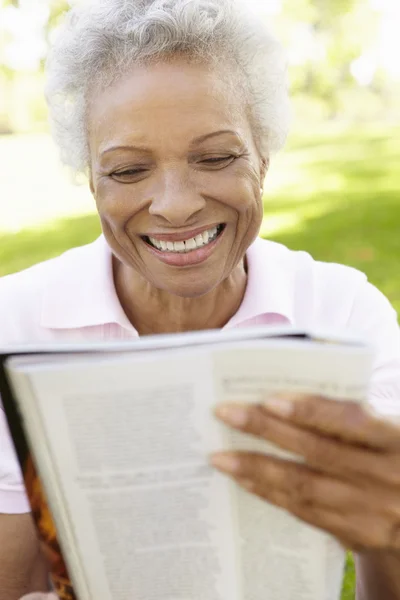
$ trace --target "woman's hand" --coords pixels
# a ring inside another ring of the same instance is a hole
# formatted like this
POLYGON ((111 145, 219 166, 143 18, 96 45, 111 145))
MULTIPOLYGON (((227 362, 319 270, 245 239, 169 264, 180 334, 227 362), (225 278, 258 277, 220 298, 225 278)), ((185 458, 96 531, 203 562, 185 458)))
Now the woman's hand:
POLYGON ((225 423, 238 430, 255 435, 304 458, 304 463, 291 462, 259 453, 239 452, 216 453, 212 458, 212 464, 221 471, 231 476, 247 490, 288 511, 305 521, 334 535, 347 547, 359 553, 374 550, 394 552, 400 551, 400 425, 378 417, 367 407, 351 402, 342 402, 311 396, 286 395, 269 400, 264 405, 220 405, 216 410, 217 417, 225 423))

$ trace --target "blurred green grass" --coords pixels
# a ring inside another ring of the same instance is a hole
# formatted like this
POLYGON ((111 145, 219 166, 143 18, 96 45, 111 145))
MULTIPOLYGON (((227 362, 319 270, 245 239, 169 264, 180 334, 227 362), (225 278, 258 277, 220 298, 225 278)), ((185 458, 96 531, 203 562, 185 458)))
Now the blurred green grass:
POLYGON ((355 600, 355 567, 352 555, 348 552, 345 569, 342 589, 341 600, 355 600))
MULTIPOLYGON (((307 250, 317 259, 348 264, 364 271, 372 282, 386 294, 399 312, 400 305, 400 127, 359 129, 355 128, 343 131, 332 129, 320 132, 294 135, 290 141, 286 152, 273 163, 270 175, 266 182, 265 205, 265 217, 262 234, 295 249, 307 250)), ((90 242, 98 236, 100 229, 97 217, 91 215, 77 218, 64 219, 42 228, 0 235, 0 276, 17 271, 50 257, 56 256, 68 248, 90 242)), ((354 600, 354 564, 349 554, 341 600, 354 600)))
POLYGON ((365 272, 373 283, 386 294, 398 311, 400 310, 400 129, 395 127, 386 129, 352 130, 320 135, 299 136, 294 138, 280 168, 276 191, 270 196, 267 191, 265 201, 266 216, 264 231, 267 235, 269 219, 275 220, 282 225, 280 229, 273 231, 269 237, 294 249, 308 250, 316 259, 348 264, 365 272))

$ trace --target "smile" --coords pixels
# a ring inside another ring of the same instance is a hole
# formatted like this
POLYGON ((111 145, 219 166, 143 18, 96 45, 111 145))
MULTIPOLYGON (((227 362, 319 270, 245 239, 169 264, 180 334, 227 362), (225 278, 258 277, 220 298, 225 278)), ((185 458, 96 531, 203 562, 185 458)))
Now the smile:
POLYGON ((168 241, 151 237, 145 236, 144 239, 150 246, 161 252, 176 254, 187 254, 209 245, 216 240, 223 231, 225 226, 222 224, 198 234, 194 237, 178 241, 168 241))

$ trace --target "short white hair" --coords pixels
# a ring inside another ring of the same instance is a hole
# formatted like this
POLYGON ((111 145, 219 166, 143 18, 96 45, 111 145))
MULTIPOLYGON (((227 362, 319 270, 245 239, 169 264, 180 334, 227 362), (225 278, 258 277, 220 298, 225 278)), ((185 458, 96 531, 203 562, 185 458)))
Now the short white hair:
POLYGON ((236 71, 236 85, 246 93, 246 99, 260 153, 265 157, 277 151, 284 145, 288 131, 290 116, 285 56, 279 44, 270 34, 259 16, 245 7, 239 0, 94 0, 79 4, 69 11, 50 51, 48 59, 46 93, 53 135, 60 149, 62 161, 77 171, 87 172, 89 165, 89 152, 87 130, 87 111, 91 93, 99 86, 106 86, 136 65, 166 60, 179 56, 189 60, 219 66, 225 72, 236 71))

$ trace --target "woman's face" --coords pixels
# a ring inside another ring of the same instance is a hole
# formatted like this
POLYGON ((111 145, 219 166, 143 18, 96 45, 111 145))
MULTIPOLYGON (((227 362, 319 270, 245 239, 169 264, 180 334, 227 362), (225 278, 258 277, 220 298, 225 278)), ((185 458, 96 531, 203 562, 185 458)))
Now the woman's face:
POLYGON ((93 98, 89 113, 89 138, 91 154, 91 188, 95 197, 105 236, 114 254, 124 265, 132 268, 156 288, 184 297, 197 297, 211 291, 227 277, 243 258, 247 249, 257 235, 262 221, 262 195, 260 189, 267 164, 258 153, 243 103, 222 77, 204 66, 176 62, 139 68, 93 98))

